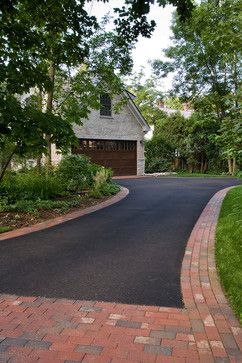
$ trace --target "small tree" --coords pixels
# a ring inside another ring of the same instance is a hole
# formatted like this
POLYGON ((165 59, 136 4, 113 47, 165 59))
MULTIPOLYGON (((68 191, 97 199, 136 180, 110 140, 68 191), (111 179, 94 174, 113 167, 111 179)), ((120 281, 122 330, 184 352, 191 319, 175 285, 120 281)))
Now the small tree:
POLYGON ((75 139, 71 125, 67 125, 62 118, 52 114, 46 114, 39 111, 32 107, 21 107, 21 103, 17 101, 15 97, 1 97, 0 102, 0 150, 6 150, 5 159, 4 163, 2 165, 0 176, 0 183, 4 175, 4 174, 14 155, 21 156, 34 151, 38 155, 42 153, 46 153, 47 145, 44 134, 48 131, 51 136, 51 142, 56 144, 60 150, 65 151, 75 139))

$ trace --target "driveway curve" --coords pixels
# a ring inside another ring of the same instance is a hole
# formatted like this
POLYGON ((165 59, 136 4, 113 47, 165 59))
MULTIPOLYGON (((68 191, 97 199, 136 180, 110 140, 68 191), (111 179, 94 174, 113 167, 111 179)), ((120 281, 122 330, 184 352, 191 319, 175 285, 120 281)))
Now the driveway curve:
POLYGON ((118 182, 130 190, 129 196, 118 203, 93 213, 48 229, 0 242, 0 293, 86 300, 111 301, 132 304, 153 305, 175 307, 183 307, 180 283, 180 270, 187 240, 197 219, 210 198, 219 190, 229 186, 241 184, 238 180, 227 178, 148 178, 121 180, 118 182))

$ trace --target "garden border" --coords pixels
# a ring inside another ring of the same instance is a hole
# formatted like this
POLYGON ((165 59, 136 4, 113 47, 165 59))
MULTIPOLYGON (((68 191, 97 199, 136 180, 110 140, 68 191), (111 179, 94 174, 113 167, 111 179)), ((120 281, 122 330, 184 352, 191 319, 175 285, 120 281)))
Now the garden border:
POLYGON ((56 225, 75 219, 94 212, 109 206, 120 201, 124 198, 129 194, 129 189, 120 186, 120 191, 116 195, 112 196, 105 201, 99 203, 93 206, 88 207, 83 209, 68 213, 62 216, 57 217, 29 226, 21 228, 11 231, 0 234, 0 241, 20 236, 34 232, 49 228, 56 225))

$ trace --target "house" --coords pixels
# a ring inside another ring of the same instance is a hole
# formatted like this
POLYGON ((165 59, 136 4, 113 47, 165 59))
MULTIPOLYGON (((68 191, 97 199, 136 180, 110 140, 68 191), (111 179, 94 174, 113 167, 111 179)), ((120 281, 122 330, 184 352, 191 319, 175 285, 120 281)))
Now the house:
MULTIPOLYGON (((119 96, 112 100, 107 93, 100 97, 100 102, 101 106, 99 110, 91 110, 88 119, 83 120, 82 126, 74 125, 74 131, 79 140, 79 147, 73 148, 72 153, 79 154, 83 154, 89 156, 93 162, 113 169, 114 175, 118 176, 125 175, 143 175, 145 166, 144 149, 144 135, 151 129, 132 100, 136 97, 129 92, 125 90, 125 97, 127 97, 127 101, 118 113, 114 113, 114 106, 119 100, 119 96)), ((58 162, 57 158, 60 157, 55 153, 53 161, 58 162)))
POLYGON ((160 109, 169 115, 169 116, 173 114, 178 112, 186 119, 191 117, 192 113, 194 112, 192 108, 190 106, 188 102, 183 103, 182 106, 182 110, 174 109, 171 108, 166 106, 165 102, 164 102, 161 100, 160 99, 157 103, 158 108, 160 109))

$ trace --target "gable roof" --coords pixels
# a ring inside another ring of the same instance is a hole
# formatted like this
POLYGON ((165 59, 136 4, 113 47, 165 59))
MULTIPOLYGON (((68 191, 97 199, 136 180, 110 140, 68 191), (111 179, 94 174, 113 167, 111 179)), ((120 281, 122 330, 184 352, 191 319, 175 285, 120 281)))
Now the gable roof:
POLYGON ((129 109, 138 122, 141 126, 144 133, 147 133, 150 129, 150 127, 146 121, 138 108, 135 104, 133 100, 137 97, 136 96, 130 92, 126 90, 124 92, 125 95, 128 99, 128 105, 129 109))

